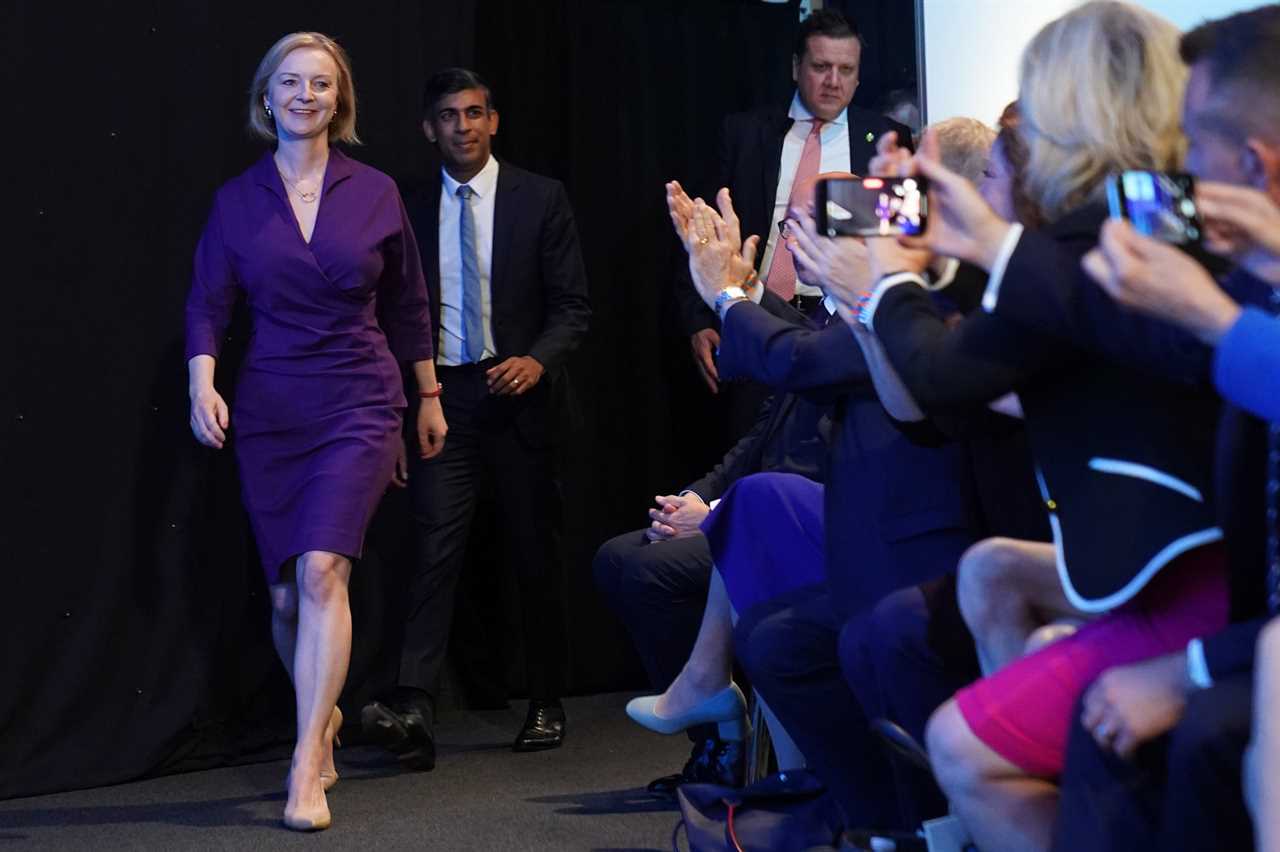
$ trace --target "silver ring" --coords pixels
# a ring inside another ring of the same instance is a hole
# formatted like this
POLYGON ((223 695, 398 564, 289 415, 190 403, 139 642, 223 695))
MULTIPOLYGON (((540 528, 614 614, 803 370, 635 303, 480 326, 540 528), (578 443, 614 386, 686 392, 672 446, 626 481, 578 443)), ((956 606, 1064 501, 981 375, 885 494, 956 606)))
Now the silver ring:
POLYGON ((701 237, 698 241, 698 245, 705 245, 709 243, 709 238, 705 237, 701 237))
POLYGON ((514 386, 519 385, 520 381, 518 378, 512 380, 513 387, 514 386))

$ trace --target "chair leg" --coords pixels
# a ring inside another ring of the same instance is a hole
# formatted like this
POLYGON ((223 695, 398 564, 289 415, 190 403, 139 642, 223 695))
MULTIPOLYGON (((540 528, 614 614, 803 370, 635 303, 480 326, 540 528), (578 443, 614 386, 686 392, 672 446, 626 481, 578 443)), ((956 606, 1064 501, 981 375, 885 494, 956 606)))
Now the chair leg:
POLYGON ((757 781, 769 774, 770 758, 771 753, 776 756, 777 767, 781 771, 804 768, 807 764, 803 755, 759 694, 753 691, 749 707, 753 725, 753 732, 749 747, 746 783, 757 781))

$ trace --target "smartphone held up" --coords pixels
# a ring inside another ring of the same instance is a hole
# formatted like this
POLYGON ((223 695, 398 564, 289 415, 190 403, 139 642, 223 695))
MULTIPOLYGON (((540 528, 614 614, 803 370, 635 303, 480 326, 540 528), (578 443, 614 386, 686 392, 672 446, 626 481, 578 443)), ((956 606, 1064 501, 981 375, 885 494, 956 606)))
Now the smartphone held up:
POLYGON ((821 179, 816 186, 817 227, 820 234, 831 237, 840 236, 877 237, 921 234, 927 224, 927 180, 921 177, 852 177, 821 179))
POLYGON ((1107 193, 1110 217, 1128 219, 1138 233, 1176 245, 1199 244, 1203 229, 1194 199, 1194 180, 1189 174, 1136 170, 1131 170, 1107 177, 1107 193))

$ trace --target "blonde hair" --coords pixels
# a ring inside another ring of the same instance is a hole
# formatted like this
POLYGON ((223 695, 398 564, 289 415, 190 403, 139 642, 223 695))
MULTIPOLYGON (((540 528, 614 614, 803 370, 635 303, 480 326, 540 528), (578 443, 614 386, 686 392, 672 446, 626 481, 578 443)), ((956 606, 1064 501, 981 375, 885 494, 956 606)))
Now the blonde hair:
POLYGON ((341 46, 331 38, 321 33, 304 31, 287 34, 272 45, 258 64, 249 91, 248 128, 252 134, 268 142, 277 141, 275 122, 265 108, 264 101, 271 76, 276 72, 288 54, 299 49, 312 48, 322 50, 331 57, 337 68, 337 104, 335 115, 328 128, 328 138, 330 142, 338 141, 355 144, 360 142, 356 129, 356 98, 350 60, 341 46))
POLYGON ((1180 103, 1188 73, 1178 54, 1180 34, 1175 26, 1151 12, 1114 0, 1094 0, 1046 25, 1027 46, 1021 61, 1019 102, 1022 116, 1020 131, 1029 151, 1023 186, 1046 220, 1051 221, 1084 202, 1099 197, 1107 174, 1127 169, 1177 170, 1186 146, 1179 125, 1180 103))
POLYGON ((927 130, 937 135, 943 165, 949 170, 958 174, 975 184, 981 181, 997 134, 994 129, 975 119, 966 117, 955 117, 931 125, 927 130))

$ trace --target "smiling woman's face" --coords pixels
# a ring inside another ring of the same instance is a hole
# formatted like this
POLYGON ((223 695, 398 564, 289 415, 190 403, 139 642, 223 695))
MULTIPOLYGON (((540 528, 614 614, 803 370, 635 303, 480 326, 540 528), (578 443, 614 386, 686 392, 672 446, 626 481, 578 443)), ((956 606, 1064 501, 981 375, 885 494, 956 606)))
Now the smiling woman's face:
POLYGON ((289 53, 271 76, 266 99, 276 123, 278 136, 282 139, 310 137, 327 132, 328 126, 338 107, 338 67, 326 51, 316 48, 300 48, 289 53))

